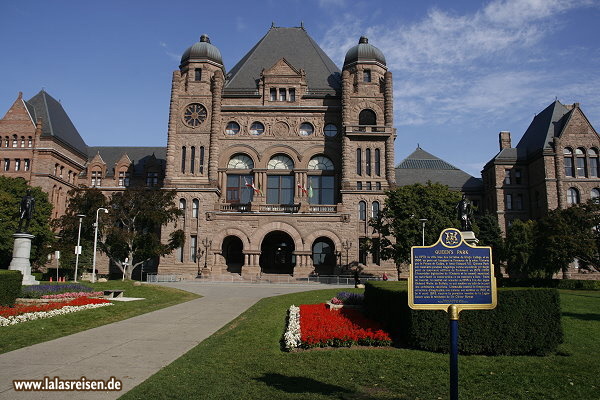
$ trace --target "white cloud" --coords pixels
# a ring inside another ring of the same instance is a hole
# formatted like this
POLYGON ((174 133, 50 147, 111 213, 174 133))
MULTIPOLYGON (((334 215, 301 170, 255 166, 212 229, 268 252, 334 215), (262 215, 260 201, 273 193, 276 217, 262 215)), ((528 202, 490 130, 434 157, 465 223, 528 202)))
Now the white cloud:
POLYGON ((164 49, 166 55, 170 58, 175 61, 180 61, 181 55, 179 54, 174 53, 171 51, 169 51, 169 48, 166 42, 162 41, 161 41, 157 44, 164 49))

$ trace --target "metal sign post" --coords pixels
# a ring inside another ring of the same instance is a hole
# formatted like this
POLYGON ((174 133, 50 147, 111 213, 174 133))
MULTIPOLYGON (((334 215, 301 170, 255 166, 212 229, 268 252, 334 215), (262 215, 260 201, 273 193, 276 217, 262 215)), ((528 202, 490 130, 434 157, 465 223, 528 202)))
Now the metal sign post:
POLYGON ((496 281, 493 272, 491 247, 481 246, 472 246, 464 240, 467 235, 474 239, 472 232, 462 232, 453 228, 444 230, 435 244, 431 246, 413 246, 411 250, 411 261, 408 290, 410 308, 418 310, 443 310, 449 313, 450 343, 450 400, 458 400, 458 323, 460 310, 482 310, 495 308, 497 303, 496 281))

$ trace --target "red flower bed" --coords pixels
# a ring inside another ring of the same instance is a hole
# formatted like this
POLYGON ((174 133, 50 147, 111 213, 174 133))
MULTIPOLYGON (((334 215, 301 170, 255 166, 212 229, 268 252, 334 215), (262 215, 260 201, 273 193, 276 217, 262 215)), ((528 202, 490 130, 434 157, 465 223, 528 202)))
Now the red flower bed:
POLYGON ((329 310, 325 304, 300 305, 300 315, 301 339, 303 347, 324 347, 328 346, 341 347, 349 347, 353 345, 386 346, 391 344, 391 339, 388 333, 382 330, 382 326, 378 323, 368 319, 359 310, 351 309, 329 310))
POLYGON ((35 305, 16 305, 13 307, 0 307, 0 316, 5 317, 20 315, 22 314, 36 312, 45 312, 62 308, 66 306, 81 306, 91 304, 110 303, 110 301, 102 299, 95 299, 82 297, 69 301, 35 305))

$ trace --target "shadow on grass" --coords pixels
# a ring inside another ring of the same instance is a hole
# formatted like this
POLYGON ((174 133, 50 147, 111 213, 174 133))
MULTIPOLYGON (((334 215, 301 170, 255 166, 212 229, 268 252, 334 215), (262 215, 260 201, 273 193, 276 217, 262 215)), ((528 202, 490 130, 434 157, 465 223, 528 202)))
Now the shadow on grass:
POLYGON ((325 395, 344 394, 352 393, 352 391, 340 386, 325 383, 309 378, 298 376, 289 376, 273 373, 269 373, 255 379, 259 381, 263 382, 267 385, 282 391, 290 393, 317 393, 325 395))
POLYGON ((581 313, 563 312, 562 315, 563 316, 574 318, 581 320, 588 321, 600 321, 600 314, 594 313, 581 313))

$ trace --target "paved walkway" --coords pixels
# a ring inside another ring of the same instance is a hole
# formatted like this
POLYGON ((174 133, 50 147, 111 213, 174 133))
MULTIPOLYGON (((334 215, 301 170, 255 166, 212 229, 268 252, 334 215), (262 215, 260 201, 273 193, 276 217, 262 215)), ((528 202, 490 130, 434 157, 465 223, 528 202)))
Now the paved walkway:
POLYGON ((116 399, 194 347, 262 298, 289 293, 326 288, 328 285, 283 285, 206 283, 190 281, 164 285, 200 294, 205 297, 181 304, 75 334, 0 355, 0 399, 116 399), (112 375, 123 382, 123 390, 118 392, 15 392, 12 388, 12 379, 42 379, 46 376, 53 378, 57 376, 62 379, 78 379, 83 376, 89 379, 109 379, 112 375))

